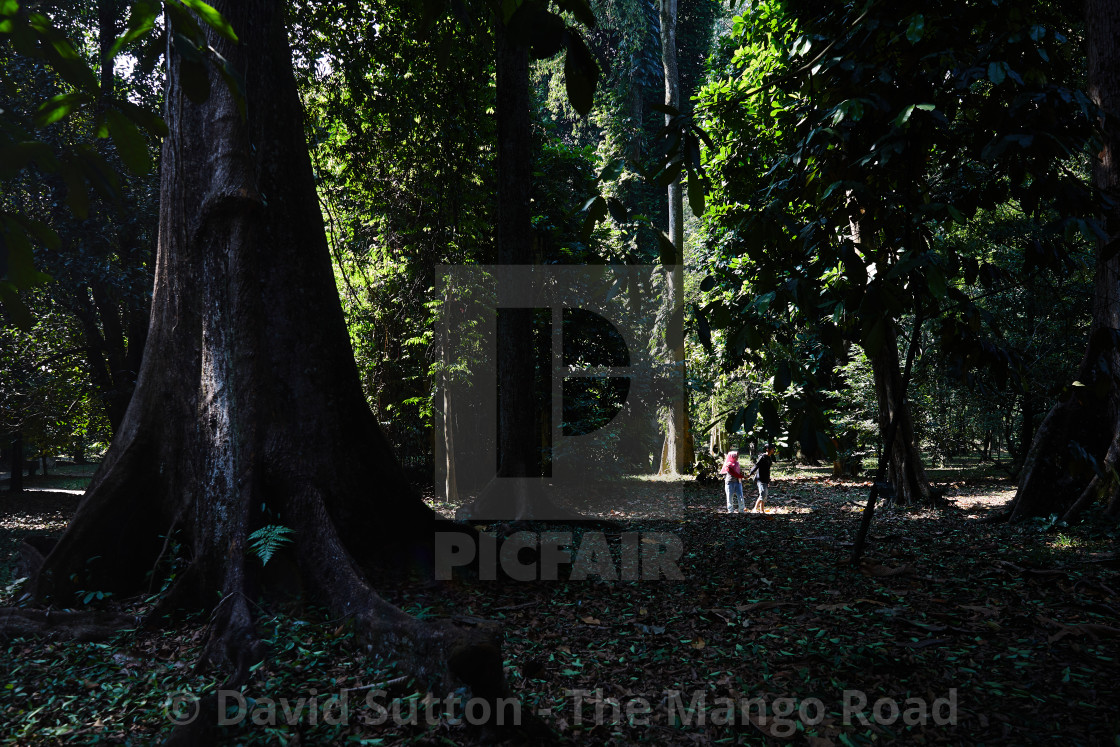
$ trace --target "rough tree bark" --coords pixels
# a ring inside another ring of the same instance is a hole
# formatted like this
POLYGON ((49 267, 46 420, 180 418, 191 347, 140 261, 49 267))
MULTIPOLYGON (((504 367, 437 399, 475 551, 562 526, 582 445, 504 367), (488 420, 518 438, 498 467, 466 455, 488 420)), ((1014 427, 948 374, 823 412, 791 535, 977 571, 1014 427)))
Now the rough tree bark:
MULTIPOLYGON (((668 235, 672 242, 675 252, 672 269, 667 275, 666 299, 672 304, 667 327, 667 339, 673 343, 669 351, 669 360, 681 382, 685 381, 685 359, 683 341, 683 269, 684 233, 683 194, 679 177, 668 185, 668 235)), ((669 406, 659 473, 664 474, 680 474, 693 472, 694 444, 689 421, 688 399, 686 394, 669 406)), ((660 30, 665 91, 665 104, 675 109, 680 110, 680 92, 676 34, 677 22, 677 0, 660 0, 660 30)), ((672 118, 668 113, 666 119, 667 126, 672 118)))
POLYGON ((1011 521, 1056 513, 1068 520, 1102 497, 1107 499, 1107 513, 1120 516, 1120 488, 1113 474, 1120 461, 1120 350, 1117 344, 1120 319, 1120 136, 1113 118, 1120 108, 1120 2, 1115 0, 1088 0, 1086 7, 1089 95, 1111 118, 1101 123, 1102 147, 1093 168, 1094 183, 1106 199, 1102 225, 1106 238, 1098 243, 1089 344, 1077 371, 1076 384, 1064 399, 1052 407, 1039 426, 1026 457, 1010 516, 1011 521), (1099 475, 1086 463, 1086 456, 1095 461, 1101 470, 1099 475))
POLYGON ((878 405, 878 417, 881 437, 886 439, 890 422, 895 415, 896 403, 902 402, 892 440, 888 448, 888 479, 894 490, 894 502, 903 505, 915 505, 927 503, 932 499, 930 488, 921 457, 915 442, 912 419, 908 405, 900 395, 902 380, 897 346, 895 325, 888 322, 882 345, 877 349, 865 349, 872 367, 878 405))
POLYGON ((399 556, 403 542, 430 540, 436 519, 409 486, 364 399, 338 299, 312 178, 281 4, 278 0, 214 3, 242 37, 236 46, 208 29, 209 43, 244 75, 246 118, 240 114, 238 101, 213 69, 209 97, 201 105, 185 98, 180 57, 172 44, 166 96, 169 134, 163 143, 159 240, 149 335, 134 395, 107 456, 62 537, 42 560, 31 586, 36 600, 66 605, 78 588, 127 593, 145 589, 171 534, 181 543, 189 563, 158 609, 213 608, 205 660, 232 668, 231 682, 243 681, 251 664, 262 655, 250 607, 269 583, 249 546, 249 534, 267 524, 294 528, 286 554, 300 579, 289 579, 337 614, 348 617, 374 647, 437 688, 465 681, 486 698, 503 689, 500 654, 490 632, 419 622, 379 598, 364 571, 399 556))

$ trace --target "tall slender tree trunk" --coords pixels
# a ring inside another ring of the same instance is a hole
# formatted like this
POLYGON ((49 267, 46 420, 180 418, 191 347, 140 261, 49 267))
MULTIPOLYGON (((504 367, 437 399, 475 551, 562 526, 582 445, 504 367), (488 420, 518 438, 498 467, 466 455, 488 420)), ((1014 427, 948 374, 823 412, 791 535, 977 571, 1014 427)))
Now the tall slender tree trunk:
MULTIPOLYGON (((897 345, 897 329, 893 320, 885 317, 882 341, 877 347, 865 342, 863 348, 871 364, 875 383, 880 434, 887 452, 887 475, 894 492, 894 501, 907 505, 926 503, 931 500, 932 496, 922 460, 914 436, 913 421, 904 391, 900 391, 903 383, 897 345), (891 419, 898 417, 891 444, 886 444, 891 419), (902 409, 896 411, 899 401, 902 409)), ((876 252, 880 242, 874 231, 862 221, 851 220, 850 225, 853 240, 870 257, 876 252)))
MULTIPOLYGON (((679 178, 668 185, 668 235, 675 249, 675 255, 667 280, 666 297, 671 306, 666 333, 670 342, 669 359, 683 385, 687 382, 683 338, 683 299, 684 223, 682 186, 679 178)), ((689 420, 687 386, 682 386, 682 396, 669 406, 660 470, 662 474, 691 473, 694 459, 694 447, 689 420)), ((666 105, 679 110, 681 103, 676 35, 677 21, 677 0, 661 0, 660 13, 660 29, 666 105)), ((666 114, 667 125, 672 118, 666 114)))
MULTIPOLYGON (((497 317, 498 451, 497 475, 472 503, 459 510, 459 518, 527 520, 544 517, 551 519, 582 519, 578 513, 556 505, 547 497, 534 494, 521 485, 513 491, 504 488, 502 478, 538 477, 543 473, 542 449, 535 394, 536 364, 533 345, 533 309, 502 308, 497 317)), ((498 170, 498 223, 496 232, 498 264, 532 264, 532 232, 530 199, 532 180, 531 124, 529 88, 529 55, 525 40, 511 36, 499 18, 496 25, 496 98, 498 170)))
POLYGON ((211 94, 203 104, 188 100, 181 85, 183 62, 172 45, 166 96, 169 134, 163 143, 159 243, 148 341, 134 395, 110 449, 63 535, 42 561, 32 583, 35 598, 67 606, 78 588, 130 593, 148 588, 150 573, 158 573, 167 537, 175 536, 188 564, 159 608, 213 608, 206 659, 232 667, 232 683, 242 681, 263 650, 253 625, 254 603, 270 583, 251 547, 252 532, 276 524, 295 530, 282 552, 314 600, 352 622, 377 651, 439 688, 461 680, 490 695, 503 688, 500 656, 489 634, 445 624, 423 624, 379 598, 362 569, 399 561, 408 541, 431 541, 435 517, 409 486, 363 397, 336 288, 312 177, 282 8, 278 0, 213 3, 241 35, 236 45, 208 29, 208 42, 244 77, 246 118, 218 72, 210 70, 211 94), (461 661, 478 655, 481 667, 468 672, 461 661))
POLYGON ((22 433, 17 431, 12 438, 11 449, 11 474, 9 484, 9 492, 21 492, 23 488, 24 452, 24 442, 22 433))
POLYGON ((902 382, 894 323, 890 323, 881 346, 876 350, 865 350, 871 363, 877 398, 879 427, 882 438, 886 439, 891 419, 897 419, 892 443, 888 445, 888 479, 894 489, 894 501, 904 505, 916 505, 929 502, 931 498, 930 488, 921 457, 915 442, 912 417, 903 392, 900 398, 902 382), (901 410, 894 409, 901 400, 902 404, 901 410))
MULTIPOLYGON (((528 50, 521 40, 512 38, 500 22, 496 42, 497 63, 496 68, 498 159, 498 206, 497 251, 499 264, 529 264, 531 259, 531 219, 530 198, 531 176, 531 135, 528 50)), ((532 352, 532 311, 528 309, 503 309, 498 316, 499 455, 498 474, 504 477, 527 477, 537 461, 535 451, 534 360, 532 352)))
MULTIPOLYGON (((1116 472, 1120 459, 1120 354, 1115 338, 1120 327, 1120 198, 1120 135, 1112 118, 1102 122, 1102 148, 1093 167, 1093 182, 1106 198, 1102 224, 1106 238, 1099 242, 1094 282, 1089 344, 1070 392, 1048 412, 1036 432, 1021 473, 1019 487, 1012 506, 1011 521, 1055 513, 1070 519, 1103 496, 1109 514, 1120 515, 1120 494, 1116 472)), ((1089 94, 1095 103, 1111 115, 1120 110, 1120 3, 1115 0, 1088 0, 1086 7, 1089 94)))
POLYGON ((443 497, 446 502, 455 503, 459 501, 458 480, 456 469, 455 430, 455 423, 451 389, 448 373, 444 372, 444 379, 442 389, 442 429, 443 441, 442 445, 444 473, 443 497))

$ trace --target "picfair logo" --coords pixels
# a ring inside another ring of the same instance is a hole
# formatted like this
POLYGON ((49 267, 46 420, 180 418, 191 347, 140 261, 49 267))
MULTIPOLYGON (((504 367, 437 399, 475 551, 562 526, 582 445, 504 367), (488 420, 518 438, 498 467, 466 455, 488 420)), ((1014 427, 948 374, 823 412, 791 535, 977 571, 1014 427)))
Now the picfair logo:
POLYGON ((471 499, 463 518, 482 520, 509 520, 529 517, 539 520, 571 518, 571 514, 596 515, 636 504, 645 516, 680 517, 683 504, 679 485, 636 479, 635 475, 651 473, 660 455, 659 413, 685 396, 680 369, 667 364, 664 351, 674 349, 664 320, 670 315, 664 277, 671 268, 656 266, 532 266, 440 266, 436 283, 441 295, 436 333, 438 391, 435 410, 437 493, 471 499), (520 347, 534 358, 522 384, 531 391, 530 414, 520 410, 519 445, 533 456, 533 468, 517 477, 499 471, 502 396, 499 375, 510 332, 499 333, 502 315, 523 314, 518 334, 532 337, 520 347))

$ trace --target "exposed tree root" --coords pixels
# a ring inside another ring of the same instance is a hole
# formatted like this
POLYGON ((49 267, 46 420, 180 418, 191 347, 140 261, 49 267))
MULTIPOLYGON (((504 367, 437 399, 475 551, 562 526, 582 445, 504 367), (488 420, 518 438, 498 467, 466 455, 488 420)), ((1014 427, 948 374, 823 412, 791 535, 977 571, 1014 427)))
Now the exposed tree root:
POLYGON ((1095 475, 1074 503, 1063 515, 1062 520, 1068 522, 1072 521, 1097 500, 1109 496, 1109 506, 1115 502, 1118 491, 1118 485, 1115 472, 1117 464, 1120 460, 1120 428, 1118 428, 1110 444, 1102 465, 1101 473, 1095 475))
POLYGON ((140 624, 140 618, 119 612, 103 611, 44 610, 20 608, 0 608, 0 640, 22 636, 45 636, 86 641, 102 641, 124 630, 134 628, 140 624))
POLYGON ((1117 491, 1115 470, 1120 461, 1120 428, 1111 398, 1100 399, 1093 390, 1093 378, 1086 377, 1088 385, 1075 387, 1069 397, 1053 406, 1041 423, 1025 459, 1016 496, 1012 505, 1010 521, 1017 522, 1036 516, 1058 515, 1067 521, 1074 519, 1102 497, 1112 500, 1117 491), (1086 459, 1096 461, 1096 470, 1086 459))

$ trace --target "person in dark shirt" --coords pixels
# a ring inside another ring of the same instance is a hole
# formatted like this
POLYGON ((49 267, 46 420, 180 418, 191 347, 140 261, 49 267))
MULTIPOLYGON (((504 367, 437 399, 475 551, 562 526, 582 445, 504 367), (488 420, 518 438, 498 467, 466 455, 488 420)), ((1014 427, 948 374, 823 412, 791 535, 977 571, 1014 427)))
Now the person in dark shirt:
POLYGON ((764 512, 764 502, 768 495, 768 486, 770 482, 770 471, 775 451, 774 444, 766 444, 765 451, 748 473, 748 477, 754 477, 759 491, 758 497, 751 512, 764 512))

